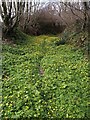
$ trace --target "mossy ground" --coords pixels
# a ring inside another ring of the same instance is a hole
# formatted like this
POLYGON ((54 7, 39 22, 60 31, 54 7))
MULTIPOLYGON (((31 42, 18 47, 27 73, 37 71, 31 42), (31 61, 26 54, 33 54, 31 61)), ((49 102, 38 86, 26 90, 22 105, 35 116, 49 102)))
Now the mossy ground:
POLYGON ((56 46, 55 43, 58 38, 56 37, 48 36, 40 35, 42 36, 35 37, 27 36, 27 40, 24 44, 20 43, 13 46, 13 44, 9 45, 4 44, 3 47, 3 103, 3 117, 10 118, 22 118, 29 117, 36 118, 34 117, 43 118, 84 118, 84 117, 88 118, 89 116, 89 111, 88 107, 89 103, 89 88, 88 83, 89 85, 88 70, 88 61, 84 56, 82 51, 80 50, 75 49, 72 45, 64 45, 56 46))

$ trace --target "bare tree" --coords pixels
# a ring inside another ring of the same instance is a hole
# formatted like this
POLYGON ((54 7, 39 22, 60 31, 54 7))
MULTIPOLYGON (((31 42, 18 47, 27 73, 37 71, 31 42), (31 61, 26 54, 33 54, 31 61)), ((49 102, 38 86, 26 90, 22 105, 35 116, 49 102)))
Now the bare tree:
POLYGON ((90 20, 89 22, 90 18, 90 17, 88 13, 89 9, 89 5, 88 2, 83 2, 84 10, 84 23, 82 27, 82 28, 84 31, 87 26, 90 27, 89 24, 90 20))
POLYGON ((4 30, 5 34, 8 34, 11 30, 12 32, 12 30, 16 24, 17 20, 17 18, 16 14, 12 15, 12 11, 13 5, 12 7, 12 2, 8 2, 8 4, 5 0, 3 3, 2 1, 2 8, 1 6, 2 10, 2 17, 4 24, 4 30))
POLYGON ((4 23, 3 30, 5 34, 6 35, 10 35, 10 34, 13 30, 13 29, 19 25, 19 23, 21 16, 23 13, 25 9, 25 2, 24 1, 22 2, 23 1, 19 2, 11 0, 10 2, 8 1, 6 1, 4 0, 1 4, 0 8, 1 6, 1 12, 2 18, 4 23))

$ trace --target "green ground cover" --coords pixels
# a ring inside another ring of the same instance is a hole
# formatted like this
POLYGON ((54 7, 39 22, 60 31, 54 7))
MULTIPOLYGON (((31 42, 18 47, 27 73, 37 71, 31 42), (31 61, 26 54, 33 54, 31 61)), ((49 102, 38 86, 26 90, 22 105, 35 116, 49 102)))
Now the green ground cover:
POLYGON ((28 37, 28 38, 27 42, 16 45, 8 45, 4 44, 3 47, 3 103, 3 117, 10 118, 30 117, 35 118, 33 117, 46 118, 80 118, 89 117, 89 110, 88 105, 90 104, 89 101, 89 88, 88 83, 89 85, 88 70, 88 61, 84 56, 82 52, 82 51, 76 49, 71 45, 64 45, 56 46, 55 43, 58 38, 56 37, 45 36, 43 35, 44 36, 32 37, 28 37))

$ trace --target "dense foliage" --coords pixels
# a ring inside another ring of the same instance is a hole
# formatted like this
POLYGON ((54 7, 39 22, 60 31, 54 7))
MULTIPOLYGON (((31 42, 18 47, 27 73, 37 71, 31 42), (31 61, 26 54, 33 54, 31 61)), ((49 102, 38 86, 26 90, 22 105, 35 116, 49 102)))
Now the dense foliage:
POLYGON ((88 73, 88 62, 81 51, 76 49, 70 45, 64 45, 56 46, 55 43, 58 38, 56 37, 44 36, 41 36, 37 37, 27 37, 28 39, 26 43, 22 45, 22 44, 3 45, 3 117, 10 118, 30 117, 51 118, 88 118, 89 116, 89 111, 88 107, 89 103, 89 89, 88 82, 89 84, 88 73))

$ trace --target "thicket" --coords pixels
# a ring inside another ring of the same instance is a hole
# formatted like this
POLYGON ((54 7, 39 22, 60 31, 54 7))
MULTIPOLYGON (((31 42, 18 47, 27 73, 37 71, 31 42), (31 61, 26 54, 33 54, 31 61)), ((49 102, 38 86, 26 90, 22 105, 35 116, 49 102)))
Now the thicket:
POLYGON ((66 27, 72 25, 72 23, 76 23, 77 20, 82 23, 81 29, 83 30, 87 30, 86 29, 89 24, 89 14, 90 10, 89 9, 90 7, 89 2, 73 3, 72 3, 54 2, 45 4, 32 2, 25 3, 24 1, 22 2, 2 2, 2 4, 0 6, 1 14, 3 21, 3 31, 4 35, 6 35, 10 36, 10 35, 14 29, 18 27, 19 29, 28 34, 38 35, 43 34, 51 34, 49 33, 56 34, 62 32, 65 28, 66 27))

